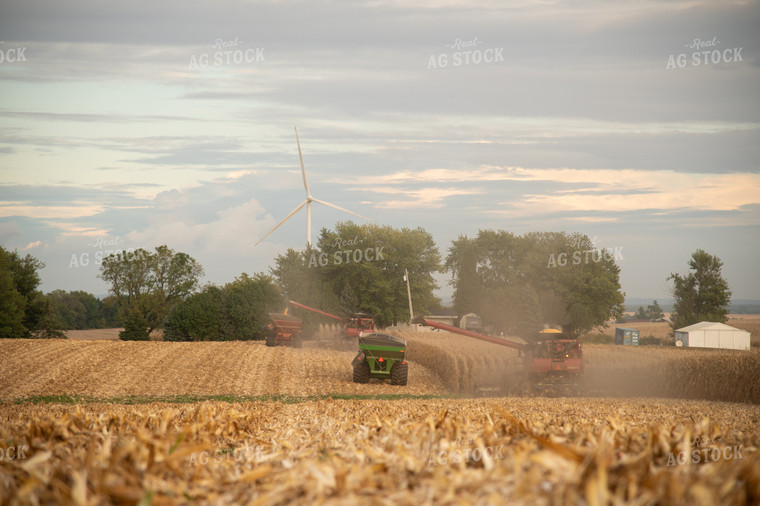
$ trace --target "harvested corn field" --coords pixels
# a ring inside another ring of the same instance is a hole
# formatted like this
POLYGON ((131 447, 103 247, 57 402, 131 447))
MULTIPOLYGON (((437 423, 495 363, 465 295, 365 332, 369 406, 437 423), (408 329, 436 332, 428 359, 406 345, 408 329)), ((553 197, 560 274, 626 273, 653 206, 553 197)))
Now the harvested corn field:
MULTIPOLYGON (((522 361, 517 351, 442 331, 430 332, 408 331, 397 333, 408 340, 407 358, 410 362, 408 385, 401 387, 373 379, 368 385, 353 384, 351 362, 356 352, 345 349, 318 349, 309 342, 303 350, 284 347, 267 348, 262 342, 206 342, 190 343, 56 340, 0 340, 0 353, 5 358, 0 373, 0 400, 12 400, 37 395, 70 395, 103 398, 130 396, 215 395, 236 395, 240 396, 275 395, 309 396, 331 394, 428 394, 499 395, 527 393, 521 380, 522 361)), ((584 348, 586 368, 579 395, 619 397, 643 396, 706 399, 760 404, 760 353, 707 350, 690 350, 662 347, 630 347, 587 344, 584 348)))
MULTIPOLYGON (((623 397, 637 396, 686 398, 756 403, 760 405, 760 352, 692 349, 678 349, 674 347, 632 347, 605 345, 584 345, 585 370, 580 390, 580 395, 623 397)), ((452 392, 469 395, 479 393, 481 386, 503 386, 501 393, 524 392, 524 384, 520 384, 522 363, 516 350, 479 341, 447 332, 403 331, 398 333, 408 340, 408 358, 432 370, 452 392)))
POLYGON ((1 340, 0 400, 0 502, 11 504, 218 504, 329 503, 458 504, 462 503, 567 504, 760 504, 760 424, 758 354, 602 346, 586 346, 585 398, 507 397, 484 399, 326 399, 319 396, 467 393, 498 379, 512 380, 520 362, 516 351, 442 332, 406 332, 411 373, 406 388, 375 381, 365 385, 353 384, 350 362, 356 352, 313 348, 266 347, 261 342, 210 342, 190 343, 44 340, 1 340), (232 402, 149 402, 172 395, 185 400, 193 396, 239 396, 232 402), (742 398, 745 404, 646 397, 742 398), (247 400, 243 396, 290 396, 283 400, 247 400))
POLYGON ((0 495, 6 504, 183 504, 197 502, 201 504, 355 504, 371 502, 398 504, 600 504, 628 502, 638 504, 757 504, 760 499, 760 408, 752 405, 670 400, 562 399, 501 398, 484 400, 446 399, 391 401, 324 400, 291 404, 277 402, 120 405, 90 404, 81 406, 24 404, 0 406, 0 446, 20 448, 23 458, 0 461, 0 495))
POLYGON ((183 394, 204 395, 239 395, 252 396, 268 394, 307 396, 326 394, 438 394, 448 392, 436 375, 420 365, 412 364, 409 370, 409 384, 401 388, 376 379, 365 385, 353 384, 351 363, 356 351, 314 349, 310 348, 266 347, 262 341, 206 342, 188 343, 112 341, 31 340, 0 340, 0 355, 4 358, 0 370, 0 400, 12 400, 37 395, 72 395, 102 398, 126 396, 167 396, 183 394))

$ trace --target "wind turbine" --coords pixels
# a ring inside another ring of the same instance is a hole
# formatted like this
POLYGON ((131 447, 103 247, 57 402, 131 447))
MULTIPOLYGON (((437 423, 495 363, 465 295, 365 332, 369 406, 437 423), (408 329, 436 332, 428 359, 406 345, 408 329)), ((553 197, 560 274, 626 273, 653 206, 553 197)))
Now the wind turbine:
POLYGON ((310 191, 303 161, 300 145, 300 141, 298 137, 297 129, 294 126, 297 143, 304 187, 306 192, 306 199, 300 204, 272 229, 256 243, 256 247, 265 239, 276 230, 305 206, 307 209, 307 245, 311 247, 311 210, 312 202, 318 203, 368 220, 373 221, 372 219, 328 202, 313 198, 310 191))

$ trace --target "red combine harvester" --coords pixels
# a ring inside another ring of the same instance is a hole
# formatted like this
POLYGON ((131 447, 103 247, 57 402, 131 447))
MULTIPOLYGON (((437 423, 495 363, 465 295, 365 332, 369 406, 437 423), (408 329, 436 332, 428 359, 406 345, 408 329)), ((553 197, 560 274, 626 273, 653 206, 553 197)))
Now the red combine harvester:
POLYGON ((284 313, 277 314, 275 313, 270 313, 271 323, 266 326, 266 346, 287 345, 298 348, 302 348, 301 323, 301 319, 284 313))
POLYGON ((414 319, 413 323, 421 324, 484 341, 518 350, 523 357, 523 370, 526 374, 530 385, 536 390, 550 390, 557 389, 577 391, 584 369, 583 355, 580 342, 576 339, 571 339, 560 331, 552 329, 542 331, 533 339, 526 343, 521 343, 484 335, 479 333, 444 324, 419 316, 414 319))
POLYGON ((358 338, 362 332, 370 333, 375 331, 374 319, 371 315, 363 313, 353 313, 347 318, 343 318, 293 301, 289 301, 290 304, 296 307, 314 312, 338 321, 342 323, 344 327, 344 335, 346 339, 358 338))

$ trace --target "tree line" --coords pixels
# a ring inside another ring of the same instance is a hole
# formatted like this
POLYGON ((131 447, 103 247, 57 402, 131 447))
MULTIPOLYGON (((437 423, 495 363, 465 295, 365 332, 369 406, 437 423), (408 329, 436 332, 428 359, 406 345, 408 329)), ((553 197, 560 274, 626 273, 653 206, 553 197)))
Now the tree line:
MULTIPOLYGON (((162 328, 166 340, 201 340, 264 339, 269 313, 285 311, 289 299, 341 316, 357 312, 373 314, 379 327, 410 321, 405 277, 408 273, 415 313, 427 313, 444 307, 434 293, 438 286, 433 275, 438 272, 449 274, 453 291, 453 309, 460 317, 468 313, 480 314, 488 332, 528 337, 546 326, 558 327, 575 336, 623 316, 624 298, 619 281, 620 268, 611 253, 596 250, 587 235, 562 232, 537 232, 520 235, 501 230, 482 230, 474 237, 458 236, 443 259, 431 235, 424 230, 349 223, 337 223, 334 230, 322 229, 317 243, 301 250, 289 249, 277 257, 269 273, 245 274, 224 285, 199 285, 204 268, 187 253, 177 252, 164 245, 149 251, 120 252, 103 259, 98 276, 109 284, 109 296, 101 301, 88 293, 57 290, 45 295, 38 290, 40 279, 37 271, 45 267, 39 260, 0 248, 0 337, 60 337, 60 329, 122 327, 121 339, 147 340, 153 330, 162 328)), ((706 319, 725 322, 731 292, 721 274, 721 260, 697 249, 689 263, 693 272, 686 275, 671 274, 675 301, 673 325, 677 328, 706 319)), ((307 333, 326 319, 306 310, 289 310, 301 318, 307 333)), ((662 315, 656 302, 641 314, 662 315)))
POLYGON ((0 246, 0 338, 63 337, 62 330, 109 328, 119 324, 116 308, 116 299, 112 297, 101 300, 92 295, 82 291, 66 292, 58 289, 45 295, 39 288, 41 280, 38 271, 45 267, 45 263, 28 254, 24 256, 15 251, 9 251, 0 246))

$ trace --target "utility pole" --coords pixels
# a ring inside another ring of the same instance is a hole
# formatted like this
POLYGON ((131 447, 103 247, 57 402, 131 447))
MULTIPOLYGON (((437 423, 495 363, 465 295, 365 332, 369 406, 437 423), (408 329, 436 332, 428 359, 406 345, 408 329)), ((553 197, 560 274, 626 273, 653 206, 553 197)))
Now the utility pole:
POLYGON ((410 323, 412 322, 411 321, 414 317, 411 295, 409 279, 408 271, 406 268, 405 271, 404 279, 406 282, 408 297, 409 304, 410 318, 410 323))

